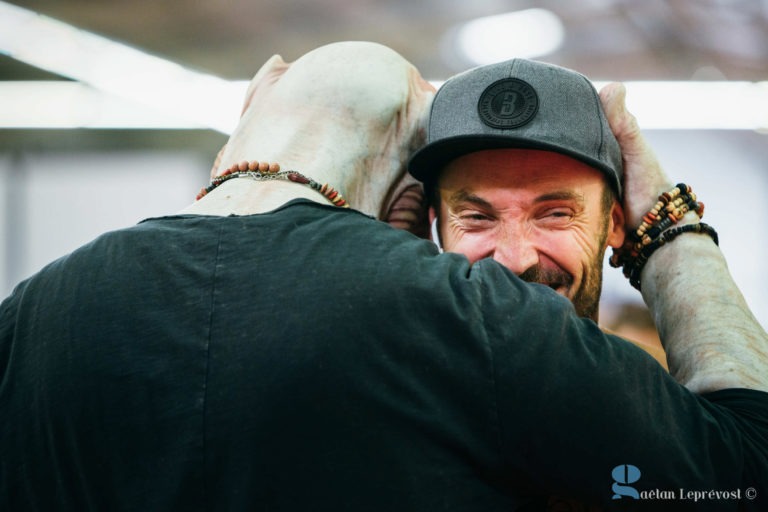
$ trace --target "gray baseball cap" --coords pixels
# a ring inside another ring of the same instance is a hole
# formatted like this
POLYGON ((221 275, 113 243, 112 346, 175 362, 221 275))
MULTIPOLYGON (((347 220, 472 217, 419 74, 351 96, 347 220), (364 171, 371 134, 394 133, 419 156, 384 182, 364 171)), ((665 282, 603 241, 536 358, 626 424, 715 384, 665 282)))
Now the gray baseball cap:
POLYGON ((442 168, 453 159, 475 151, 509 148, 538 149, 557 152, 579 160, 605 173, 615 192, 621 197, 623 168, 620 148, 609 126, 595 88, 585 76, 572 70, 546 63, 524 59, 515 59, 475 68, 455 76, 445 82, 439 89, 432 105, 427 144, 412 156, 408 169, 414 177, 427 184, 433 184, 442 168))

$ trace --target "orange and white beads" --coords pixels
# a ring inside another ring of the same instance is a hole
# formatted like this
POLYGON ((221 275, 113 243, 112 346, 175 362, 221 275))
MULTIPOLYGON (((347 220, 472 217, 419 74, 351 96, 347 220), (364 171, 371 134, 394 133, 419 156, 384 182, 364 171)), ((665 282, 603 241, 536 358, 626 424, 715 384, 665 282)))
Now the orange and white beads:
POLYGON ((322 194, 333 204, 339 207, 348 208, 349 204, 338 191, 328 184, 321 184, 295 171, 281 171, 278 163, 271 163, 254 160, 252 161, 244 161, 234 164, 217 176, 212 179, 208 187, 203 187, 195 198, 199 200, 224 182, 234 178, 245 177, 259 181, 266 180, 284 180, 306 185, 322 194))

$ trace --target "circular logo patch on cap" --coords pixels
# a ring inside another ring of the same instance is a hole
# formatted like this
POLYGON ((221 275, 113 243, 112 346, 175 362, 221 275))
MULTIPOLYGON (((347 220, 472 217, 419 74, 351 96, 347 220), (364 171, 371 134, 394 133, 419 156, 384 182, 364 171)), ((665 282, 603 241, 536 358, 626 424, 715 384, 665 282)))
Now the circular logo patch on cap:
POLYGON ((517 128, 529 122, 537 113, 539 104, 537 94, 531 85, 524 81, 514 78, 507 78, 495 82, 485 89, 478 102, 478 112, 482 122, 493 128, 506 129, 517 128))

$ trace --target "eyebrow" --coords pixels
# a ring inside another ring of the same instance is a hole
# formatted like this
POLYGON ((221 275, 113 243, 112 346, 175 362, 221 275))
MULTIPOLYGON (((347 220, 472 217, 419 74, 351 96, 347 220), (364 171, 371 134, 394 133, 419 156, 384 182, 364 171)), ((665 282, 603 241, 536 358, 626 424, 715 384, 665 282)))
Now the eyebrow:
POLYGON ((462 189, 454 193, 448 198, 447 202, 452 205, 463 202, 467 202, 486 208, 492 208, 491 203, 479 196, 475 195, 475 194, 464 189, 462 189))
POLYGON ((574 192, 569 190, 563 190, 561 191, 556 191, 538 196, 535 200, 535 202, 541 202, 563 200, 572 201, 576 202, 580 204, 584 204, 585 199, 583 194, 574 192))
MULTIPOLYGON (((574 201, 581 205, 585 203, 584 195, 568 190, 561 190, 543 194, 535 198, 534 202, 538 203, 550 201, 574 201)), ((486 208, 493 208, 492 204, 483 198, 469 191, 463 189, 454 193, 449 197, 447 202, 452 205, 463 202, 471 203, 486 208)))

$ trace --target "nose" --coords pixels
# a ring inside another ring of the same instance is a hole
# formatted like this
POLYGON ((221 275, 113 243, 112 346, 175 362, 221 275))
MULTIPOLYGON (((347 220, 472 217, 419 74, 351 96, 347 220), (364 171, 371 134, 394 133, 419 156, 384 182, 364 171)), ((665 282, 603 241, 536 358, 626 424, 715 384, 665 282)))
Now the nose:
POLYGON ((493 248, 492 258, 506 267, 517 275, 521 274, 528 269, 538 264, 539 260, 539 253, 530 232, 528 232, 519 225, 510 225, 501 229, 496 238, 493 248))

